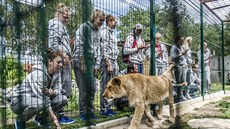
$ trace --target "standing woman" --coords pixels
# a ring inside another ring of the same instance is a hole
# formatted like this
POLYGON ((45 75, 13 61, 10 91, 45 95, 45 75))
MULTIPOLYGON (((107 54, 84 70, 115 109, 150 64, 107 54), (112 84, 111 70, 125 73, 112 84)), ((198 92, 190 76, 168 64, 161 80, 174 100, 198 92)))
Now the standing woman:
POLYGON ((182 46, 184 50, 187 50, 187 52, 185 56, 187 63, 187 78, 186 76, 187 80, 186 78, 187 84, 187 88, 186 86, 184 91, 185 93, 185 97, 188 99, 192 99, 190 95, 190 88, 191 82, 192 66, 193 62, 192 57, 192 50, 191 52, 192 40, 193 40, 192 37, 188 36, 190 37, 186 37, 182 46))
MULTIPOLYGON (((51 19, 48 24, 48 45, 53 51, 57 52, 61 52, 63 53, 62 57, 64 61, 63 66, 59 73, 54 74, 53 77, 52 84, 59 86, 58 91, 67 97, 69 97, 71 93, 72 80, 71 77, 72 70, 71 65, 71 60, 70 62, 71 56, 71 48, 69 42, 70 39, 67 30, 66 26, 69 20, 70 14, 69 8, 64 4, 63 3, 59 3, 57 6, 57 9, 55 14, 55 18, 51 19), (61 80, 61 85, 60 83, 61 80)), ((59 110, 59 115, 63 116, 58 118, 60 118, 59 121, 62 124, 68 124, 73 123, 76 121, 64 116, 64 110, 60 111, 59 110)))
MULTIPOLYGON (((175 74, 176 82, 177 84, 186 83, 186 87, 187 85, 186 81, 187 69, 187 61, 185 57, 186 54, 188 50, 184 50, 184 48, 182 47, 184 40, 184 38, 180 36, 177 36, 175 39, 175 44, 172 46, 170 51, 171 59, 172 62, 175 63, 176 69, 174 72, 175 74)), ((184 96, 183 91, 183 87, 175 87, 175 88, 177 95, 175 99, 175 102, 178 102, 187 100, 184 96)))
POLYGON ((76 43, 74 49, 73 55, 74 63, 74 71, 77 83, 79 90, 79 105, 80 119, 85 121, 89 121, 93 119, 97 119, 97 118, 94 113, 94 108, 93 106, 94 98, 96 90, 96 81, 94 77, 94 76, 98 71, 100 67, 101 60, 100 47, 100 39, 101 35, 99 30, 105 20, 105 14, 103 11, 99 10, 95 10, 92 14, 91 19, 80 25, 76 32, 76 38, 75 36, 76 43))
MULTIPOLYGON (((208 49, 207 44, 208 43, 204 42, 204 56, 203 54, 204 61, 203 59, 204 63, 204 83, 205 81, 204 86, 204 93, 207 93, 210 88, 211 90, 211 84, 210 71, 211 59, 210 61, 211 56, 211 52, 209 48, 208 49)), ((201 80, 201 62, 202 64, 201 59, 201 50, 199 49, 198 53, 198 57, 199 73, 199 77, 201 80)))
POLYGON ((166 72, 166 70, 168 66, 168 52, 166 46, 163 44, 162 44, 160 40, 162 36, 161 34, 157 32, 156 35, 156 42, 155 49, 156 55, 155 53, 156 57, 156 75, 162 75, 165 70, 166 72))

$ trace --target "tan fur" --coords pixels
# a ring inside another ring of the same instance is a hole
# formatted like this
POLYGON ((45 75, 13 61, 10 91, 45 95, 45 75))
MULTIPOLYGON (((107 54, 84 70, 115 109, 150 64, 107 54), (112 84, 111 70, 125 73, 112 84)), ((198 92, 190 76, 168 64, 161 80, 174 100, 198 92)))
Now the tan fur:
POLYGON ((172 83, 175 79, 172 69, 175 65, 170 65, 168 69, 163 75, 159 76, 147 76, 140 74, 129 74, 116 77, 115 77, 108 82, 106 89, 103 95, 105 99, 110 99, 119 98, 123 96, 128 96, 130 106, 134 106, 135 108, 135 112, 130 125, 129 129, 136 129, 140 122, 144 111, 148 119, 147 120, 147 125, 149 126, 153 126, 154 122, 154 118, 153 117, 150 113, 150 104, 154 103, 158 103, 159 107, 158 113, 158 118, 162 119, 163 115, 163 104, 162 102, 164 98, 168 97, 168 99, 170 110, 170 117, 174 119, 174 111, 173 102, 174 104, 173 95, 173 90, 172 83))

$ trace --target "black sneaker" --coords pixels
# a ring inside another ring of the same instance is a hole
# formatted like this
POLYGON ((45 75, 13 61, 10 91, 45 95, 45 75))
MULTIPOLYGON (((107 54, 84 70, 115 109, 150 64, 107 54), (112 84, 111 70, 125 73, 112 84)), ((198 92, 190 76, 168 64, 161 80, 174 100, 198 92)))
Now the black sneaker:
POLYGON ((38 127, 45 128, 51 128, 51 127, 48 123, 48 122, 45 123, 44 119, 43 119, 38 115, 36 115, 33 121, 34 121, 34 122, 38 127))

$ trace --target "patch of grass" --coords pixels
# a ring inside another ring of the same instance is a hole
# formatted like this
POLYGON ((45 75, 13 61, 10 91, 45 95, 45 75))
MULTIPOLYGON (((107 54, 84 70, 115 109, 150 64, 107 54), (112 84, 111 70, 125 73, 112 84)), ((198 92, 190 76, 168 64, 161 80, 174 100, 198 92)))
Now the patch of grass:
POLYGON ((224 108, 230 108, 230 102, 224 101, 226 100, 221 100, 218 105, 219 107, 224 108))
MULTIPOLYGON (((94 124, 96 124, 101 123, 107 121, 123 117, 127 116, 131 116, 132 115, 134 110, 131 108, 125 108, 125 110, 123 111, 117 111, 115 110, 117 113, 118 114, 112 117, 108 117, 110 118, 103 116, 102 116, 98 113, 96 113, 96 116, 100 119, 96 121, 96 120, 90 122, 94 124)), ((66 125, 62 125, 62 128, 68 128, 66 129, 72 128, 70 129, 74 128, 77 128, 87 126, 91 123, 88 123, 83 121, 82 121, 78 118, 77 118, 75 123, 74 124, 66 125)))
POLYGON ((226 97, 224 98, 222 99, 224 100, 219 101, 218 108, 219 106, 220 110, 221 113, 219 117, 222 118, 228 118, 229 120, 230 116, 230 100, 229 102, 230 98, 230 97, 226 97))
POLYGON ((230 85, 225 85, 225 90, 230 90, 230 85))

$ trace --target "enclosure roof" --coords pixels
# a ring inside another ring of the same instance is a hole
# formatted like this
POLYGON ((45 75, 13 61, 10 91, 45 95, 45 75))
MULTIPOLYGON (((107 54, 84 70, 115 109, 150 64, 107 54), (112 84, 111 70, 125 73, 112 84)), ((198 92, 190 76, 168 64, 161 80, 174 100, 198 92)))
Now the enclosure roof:
POLYGON ((230 22, 230 0, 201 0, 207 8, 211 10, 214 14, 215 15, 222 21, 225 22, 230 22))

